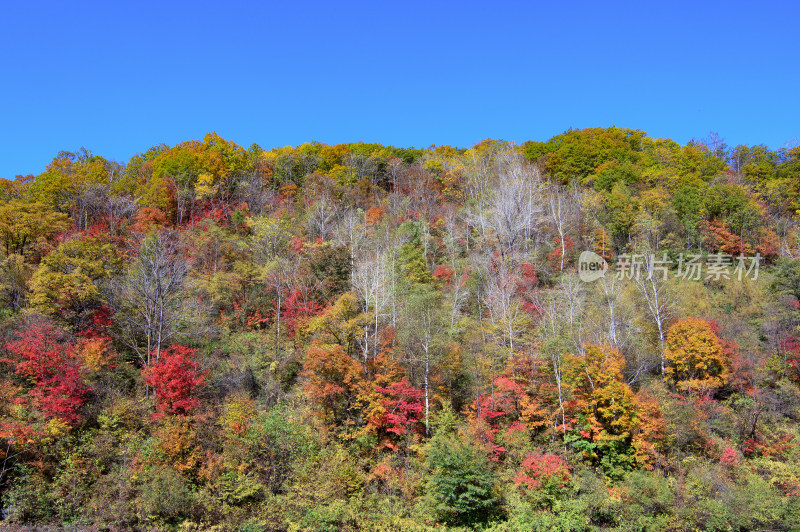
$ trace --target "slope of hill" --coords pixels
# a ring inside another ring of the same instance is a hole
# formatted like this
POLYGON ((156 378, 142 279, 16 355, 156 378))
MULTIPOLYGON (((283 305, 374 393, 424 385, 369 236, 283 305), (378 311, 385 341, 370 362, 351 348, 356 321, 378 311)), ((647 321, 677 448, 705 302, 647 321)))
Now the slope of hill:
POLYGON ((211 132, 200 141, 151 148, 122 165, 86 151, 61 152, 41 175, 0 182, 0 335, 0 505, 6 523, 86 526, 113 529, 248 530, 712 530, 793 529, 800 520, 800 246, 800 148, 728 147, 716 136, 683 146, 636 130, 609 128, 568 131, 545 142, 511 143, 487 140, 467 150, 439 145, 420 150, 361 143, 331 146, 314 143, 277 149, 243 148, 211 132))

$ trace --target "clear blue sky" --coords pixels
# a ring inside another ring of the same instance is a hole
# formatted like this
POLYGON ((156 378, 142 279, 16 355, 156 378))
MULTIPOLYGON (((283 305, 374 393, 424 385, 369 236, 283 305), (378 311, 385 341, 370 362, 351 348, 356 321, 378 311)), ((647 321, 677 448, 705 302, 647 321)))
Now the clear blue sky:
POLYGON ((578 2, 538 4, 531 2, 276 2, 33 2, 5 2, 0 23, 0 177, 41 172, 58 151, 85 148, 119 162, 158 143, 174 144, 213 131, 246 147, 255 142, 266 148, 316 140, 328 143, 363 141, 422 147, 432 144, 471 145, 487 137, 519 141, 544 140, 571 127, 616 126, 642 129, 656 137, 670 137, 682 143, 716 130, 730 145, 763 143, 775 148, 800 135, 800 58, 798 40, 800 12, 797 2, 665 2, 658 8, 647 2, 578 2))

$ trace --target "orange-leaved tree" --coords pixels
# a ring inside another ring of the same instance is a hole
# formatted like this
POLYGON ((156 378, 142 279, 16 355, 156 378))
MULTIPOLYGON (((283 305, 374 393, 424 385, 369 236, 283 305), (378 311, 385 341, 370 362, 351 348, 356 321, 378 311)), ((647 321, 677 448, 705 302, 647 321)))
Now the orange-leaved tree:
POLYGON ((318 415, 333 427, 353 426, 360 423, 360 416, 354 411, 363 375, 362 365, 347 354, 342 346, 337 344, 325 344, 315 340, 307 350, 302 374, 304 378, 304 390, 307 396, 316 406, 318 415))

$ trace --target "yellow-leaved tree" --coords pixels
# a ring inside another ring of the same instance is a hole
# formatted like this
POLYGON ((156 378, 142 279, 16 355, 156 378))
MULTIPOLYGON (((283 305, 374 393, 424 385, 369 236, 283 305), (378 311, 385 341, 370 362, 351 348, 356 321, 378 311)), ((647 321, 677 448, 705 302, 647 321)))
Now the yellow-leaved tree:
POLYGON ((655 455, 655 449, 663 431, 657 406, 644 393, 635 394, 625 380, 623 374, 626 359, 616 348, 606 345, 585 345, 584 355, 565 355, 564 378, 571 395, 571 400, 566 403, 572 414, 573 433, 570 439, 574 448, 582 452, 584 457, 600 466, 609 478, 621 478, 627 470, 640 466, 650 468, 655 455), (643 412, 649 417, 643 421, 643 412))
POLYGON ((722 342, 711 323, 703 319, 691 317, 676 322, 670 328, 667 335, 664 352, 666 364, 665 372, 667 381, 680 391, 699 393, 711 393, 723 386, 727 382, 730 371, 730 363, 722 342))

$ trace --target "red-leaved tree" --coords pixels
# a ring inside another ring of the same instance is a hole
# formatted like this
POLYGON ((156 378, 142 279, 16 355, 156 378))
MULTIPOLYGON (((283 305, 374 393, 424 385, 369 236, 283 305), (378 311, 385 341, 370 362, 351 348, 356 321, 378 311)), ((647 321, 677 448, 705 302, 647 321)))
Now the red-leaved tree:
MULTIPOLYGON (((382 404, 384 410, 376 425, 384 431, 401 437, 405 435, 407 445, 415 431, 421 433, 425 432, 422 422, 424 415, 424 406, 423 402, 424 390, 411 386, 406 378, 385 387, 376 387, 376 391, 385 395, 382 404)), ((398 449, 395 445, 387 441, 387 447, 393 450, 398 449)))
POLYGON ((283 304, 283 319, 288 331, 288 335, 291 339, 295 336, 299 325, 306 319, 317 315, 323 310, 322 306, 298 289, 294 289, 285 300, 283 304))
POLYGON ((160 416, 166 413, 182 415, 189 414, 198 404, 198 399, 192 395, 196 387, 201 385, 205 380, 205 375, 200 370, 199 363, 195 360, 196 350, 180 345, 173 345, 162 351, 158 362, 145 368, 143 372, 146 384, 154 389, 157 408, 160 416))
POLYGON ((12 356, 3 360, 13 367, 16 374, 26 378, 33 385, 26 395, 33 407, 39 409, 48 418, 57 418, 70 425, 75 425, 80 419, 78 411, 86 399, 86 395, 91 389, 84 384, 80 364, 74 344, 68 341, 63 333, 46 321, 31 324, 21 335, 18 340, 6 343, 5 348, 12 356))
POLYGON ((522 486, 528 490, 540 489, 543 485, 552 484, 559 488, 563 488, 570 481, 570 467, 564 459, 556 455, 550 453, 530 452, 525 457, 522 464, 515 477, 514 481, 517 486, 522 486))

